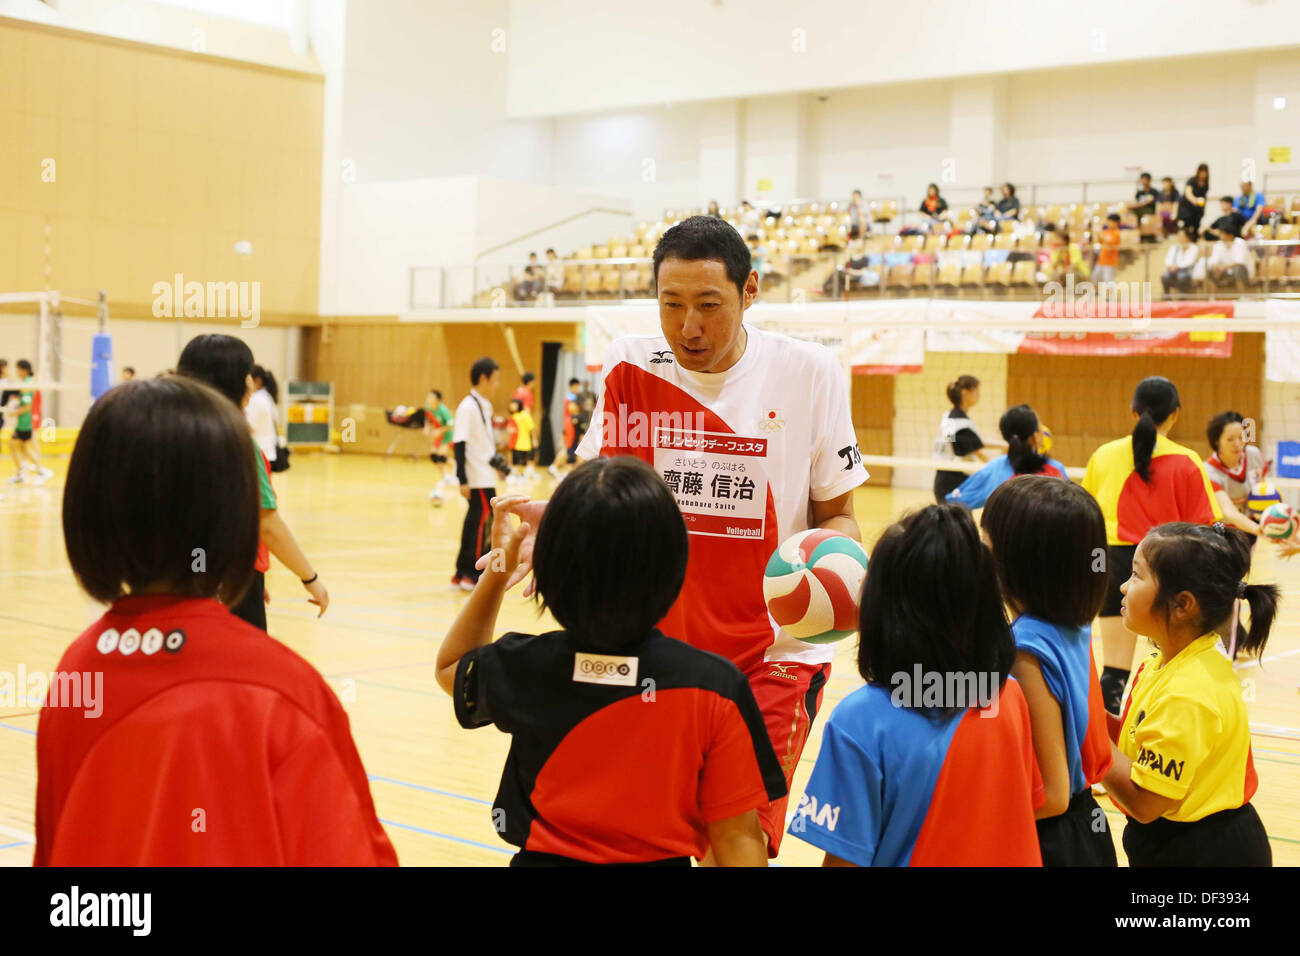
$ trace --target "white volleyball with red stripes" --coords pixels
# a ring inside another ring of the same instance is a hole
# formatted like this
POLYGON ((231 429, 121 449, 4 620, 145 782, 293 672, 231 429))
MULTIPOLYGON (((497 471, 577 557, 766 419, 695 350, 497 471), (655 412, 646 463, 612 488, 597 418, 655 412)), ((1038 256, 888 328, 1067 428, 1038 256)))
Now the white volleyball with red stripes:
POLYGON ((785 540, 769 558, 764 579, 764 594, 770 616, 791 636, 814 643, 832 643, 857 632, 860 596, 867 565, 867 554, 859 542, 839 532, 815 528, 796 533, 785 540))

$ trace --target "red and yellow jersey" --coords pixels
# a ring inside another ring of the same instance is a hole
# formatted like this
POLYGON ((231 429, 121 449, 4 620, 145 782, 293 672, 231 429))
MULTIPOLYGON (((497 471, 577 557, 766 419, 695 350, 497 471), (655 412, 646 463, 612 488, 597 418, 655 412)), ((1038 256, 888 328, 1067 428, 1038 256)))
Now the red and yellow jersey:
POLYGON ((316 670, 294 652, 209 599, 172 596, 137 596, 120 599, 65 651, 57 673, 81 678, 77 701, 53 687, 39 718, 35 865, 66 866, 256 866, 397 865, 395 853, 375 813, 365 773, 340 702, 316 670), (87 697, 87 682, 97 689, 87 697))
POLYGON ((1248 716, 1239 681, 1227 656, 1218 648, 1219 635, 1212 633, 1200 637, 1166 663, 1158 651, 1140 666, 1124 711, 1117 747, 1132 760, 1131 780, 1143 789, 1182 802, 1163 818, 1189 823, 1220 811, 1238 808, 1251 800, 1258 786, 1251 746, 1248 716))
POLYGON ((1176 443, 1163 435, 1158 435, 1152 456, 1149 483, 1135 472, 1131 435, 1112 441, 1097 449, 1090 458, 1082 485, 1098 502, 1106 521, 1108 545, 1131 545, 1139 543, 1150 529, 1164 523, 1180 521, 1208 524, 1220 519, 1222 514, 1200 457, 1192 450, 1176 443))

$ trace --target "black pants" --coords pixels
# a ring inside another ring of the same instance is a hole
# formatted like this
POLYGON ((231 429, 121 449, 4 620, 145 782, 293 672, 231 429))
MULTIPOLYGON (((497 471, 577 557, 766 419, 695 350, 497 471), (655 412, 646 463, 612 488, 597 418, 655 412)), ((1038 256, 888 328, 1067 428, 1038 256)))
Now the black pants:
POLYGON ((946 495, 961 485, 969 476, 964 472, 942 470, 936 471, 933 489, 937 504, 946 504, 946 495))
POLYGON ((1066 811, 1058 816, 1037 820, 1037 828, 1044 867, 1118 866, 1117 856, 1106 816, 1089 789, 1089 787, 1072 796, 1066 811))
POLYGON ((461 543, 456 562, 456 576, 476 582, 481 574, 475 567, 476 561, 490 550, 492 517, 493 511, 489 500, 496 495, 494 488, 471 488, 468 508, 462 528, 461 543))
POLYGON ((1216 813, 1193 822, 1176 822, 1161 818, 1146 824, 1130 820, 1124 830, 1123 843, 1131 867, 1193 867, 1272 866, 1271 848, 1263 824, 1253 806, 1248 803, 1241 807, 1216 813))
POLYGON ((689 857, 666 858, 661 860, 616 864, 597 864, 552 854, 525 850, 521 850, 511 860, 510 867, 548 867, 552 866, 569 867, 610 866, 639 867, 690 867, 691 861, 689 857))
POLYGON ((264 631, 267 625, 266 610, 264 599, 264 573, 260 571, 255 571, 250 585, 238 604, 230 608, 231 614, 264 631))

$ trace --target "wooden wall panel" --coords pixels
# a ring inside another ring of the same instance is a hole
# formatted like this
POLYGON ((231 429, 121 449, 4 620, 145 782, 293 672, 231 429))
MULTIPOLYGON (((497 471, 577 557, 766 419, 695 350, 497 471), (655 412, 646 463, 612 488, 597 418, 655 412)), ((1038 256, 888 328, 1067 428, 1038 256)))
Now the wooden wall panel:
POLYGON ((1205 438, 1206 423, 1217 413, 1230 408, 1255 419, 1263 432, 1263 334, 1236 333, 1231 358, 1046 356, 1016 355, 1008 357, 1007 404, 1029 403, 1054 434, 1053 456, 1068 465, 1083 466, 1097 446, 1131 432, 1133 424, 1130 405, 1136 383, 1148 375, 1165 375, 1178 386, 1183 409, 1169 437, 1207 457, 1210 451, 1205 438))
MULTIPOLYGON (((850 397, 853 421, 857 431, 860 450, 863 454, 889 455, 893 453, 894 397, 894 377, 885 375, 853 375, 850 397)), ((867 469, 871 475, 867 484, 889 486, 892 480, 892 469, 872 466, 867 469)))
MULTIPOLYGON (((504 329, 513 328, 523 368, 541 376, 542 342, 559 341, 568 349, 581 348, 581 331, 575 323, 465 323, 433 324, 330 321, 304 342, 304 369, 313 369, 313 377, 334 383, 337 406, 354 404, 381 408, 422 402, 429 388, 438 388, 444 392, 444 400, 454 407, 470 389, 469 370, 475 360, 485 355, 493 357, 501 367, 501 387, 493 405, 502 410, 521 378, 509 351, 504 329)), ((540 381, 534 385, 537 396, 541 395, 540 381)))
POLYGON ((52 235, 51 286, 73 294, 107 290, 114 315, 151 318, 152 284, 180 274, 199 282, 259 281, 264 320, 315 320, 317 306, 323 107, 323 78, 101 37, 59 31, 21 21, 0 22, 0 289, 9 291, 45 288, 44 226, 48 220, 52 235), (236 256, 233 245, 244 238, 253 243, 252 256, 236 256), (52 159, 54 179, 42 178, 52 159))

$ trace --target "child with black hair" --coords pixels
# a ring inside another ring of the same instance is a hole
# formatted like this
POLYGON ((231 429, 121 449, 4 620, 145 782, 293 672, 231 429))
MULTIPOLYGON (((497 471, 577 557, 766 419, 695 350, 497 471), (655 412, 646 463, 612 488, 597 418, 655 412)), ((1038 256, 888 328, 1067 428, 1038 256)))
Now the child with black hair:
POLYGON ((1061 462, 1047 457, 1039 451, 1047 445, 1046 435, 1034 410, 1025 403, 1008 409, 999 420, 1000 433, 1008 445, 1008 452, 994 459, 965 479, 960 486, 947 494, 945 501, 964 505, 972 509, 980 508, 997 487, 1010 478, 1020 475, 1043 475, 1068 480, 1066 468, 1061 462))
POLYGON ((1130 405, 1135 424, 1131 435, 1104 444, 1091 455, 1082 485, 1099 503, 1107 526, 1107 565, 1110 570, 1110 588, 1100 613, 1099 630, 1103 645, 1102 689, 1108 713, 1119 714, 1134 655, 1136 635, 1125 627, 1120 611, 1121 599, 1120 587, 1129 576, 1135 548, 1150 529, 1165 522, 1186 521, 1207 524, 1221 519, 1221 511, 1200 457, 1192 450, 1167 438, 1177 420, 1181 404, 1176 385, 1166 378, 1152 375, 1138 383, 1130 405))
POLYGON ((58 672, 98 678, 95 709, 58 705, 52 698, 41 711, 37 739, 36 866, 396 866, 397 858, 378 818, 343 707, 321 675, 303 658, 230 612, 251 583, 259 530, 259 478, 248 425, 234 404, 209 387, 186 377, 167 376, 121 383, 93 403, 81 428, 68 467, 61 517, 68 559, 81 589, 109 608, 66 649, 58 672))
POLYGON ((756 812, 787 794, 784 777, 746 677, 730 662, 661 633, 656 626, 675 602, 687 572, 688 548, 685 524, 671 492, 650 466, 630 455, 590 460, 567 474, 546 506, 531 554, 537 594, 564 629, 541 635, 510 634, 491 640, 501 601, 530 529, 526 522, 509 529, 509 511, 496 510, 492 525, 493 552, 476 588, 442 643, 437 662, 439 685, 453 698, 457 720, 468 729, 494 724, 513 739, 492 813, 502 815, 501 838, 519 847, 513 866, 606 864, 685 865, 710 853, 717 865, 767 865, 767 840, 756 812))
POLYGON ((1016 644, 1016 661, 1011 670, 1028 702, 1035 753, 1045 790, 1045 804, 1035 812, 1044 866, 1116 866, 1117 858, 1105 816, 1089 789, 1106 775, 1112 760, 1101 693, 1091 651, 1091 623, 1104 601, 1108 583, 1105 565, 1096 559, 1105 549, 1106 531, 1101 509, 1087 492, 1070 482, 1032 475, 1000 485, 987 500, 980 521, 991 550, 1003 598, 1014 616, 1011 627, 1016 644))
POLYGON ((1034 816, 1044 797, 1032 747, 1029 712, 1018 682, 1009 679, 1016 648, 1003 608, 992 559, 967 509, 953 505, 931 505, 886 528, 871 554, 861 599, 858 668, 867 685, 851 693, 833 711, 824 730, 821 751, 788 832, 826 851, 825 865, 892 866, 1041 866, 1034 816))
POLYGON ((1279 592, 1275 585, 1248 585, 1245 580, 1250 564, 1250 536, 1217 522, 1210 526, 1179 522, 1160 525, 1145 535, 1134 556, 1131 577, 1124 583, 1122 612, 1127 627, 1148 636, 1159 649, 1139 669, 1122 718, 1111 726, 1116 734, 1113 765, 1105 780, 1107 792, 1129 818, 1122 840, 1131 866, 1270 866, 1272 859, 1267 833, 1250 801, 1259 785, 1252 754, 1248 716, 1238 679, 1219 644, 1239 598, 1249 605, 1251 625, 1242 645, 1247 652, 1262 653, 1276 614, 1279 592))

